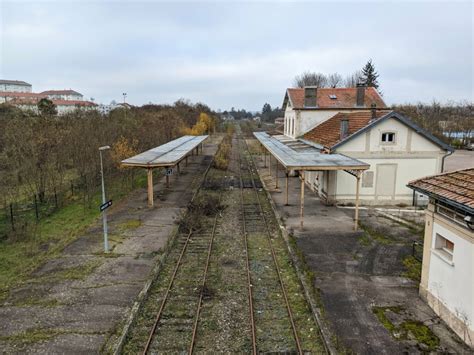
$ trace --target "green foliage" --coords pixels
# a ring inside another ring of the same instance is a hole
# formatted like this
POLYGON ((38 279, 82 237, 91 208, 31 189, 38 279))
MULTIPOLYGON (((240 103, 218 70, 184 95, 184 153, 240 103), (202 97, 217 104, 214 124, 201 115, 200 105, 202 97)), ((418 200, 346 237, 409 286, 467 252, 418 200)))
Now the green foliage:
POLYGON ((376 71, 371 59, 369 59, 369 60, 363 68, 362 71, 361 81, 364 85, 378 89, 379 87, 378 79, 379 75, 376 71))
POLYGON ((431 329, 420 321, 409 319, 405 319, 397 325, 392 322, 387 316, 387 312, 391 312, 399 315, 403 313, 404 309, 399 306, 394 306, 390 307, 373 307, 372 311, 383 325, 395 339, 404 340, 413 339, 427 347, 429 351, 436 351, 440 343, 439 338, 435 335, 431 329))
POLYGON ((421 273, 422 263, 419 261, 414 257, 410 255, 403 259, 403 264, 406 268, 407 270, 405 274, 405 276, 417 282, 420 282, 421 278, 421 273))
POLYGON ((55 116, 57 113, 57 109, 55 104, 50 100, 46 98, 42 98, 37 104, 37 107, 39 112, 41 116, 55 116))

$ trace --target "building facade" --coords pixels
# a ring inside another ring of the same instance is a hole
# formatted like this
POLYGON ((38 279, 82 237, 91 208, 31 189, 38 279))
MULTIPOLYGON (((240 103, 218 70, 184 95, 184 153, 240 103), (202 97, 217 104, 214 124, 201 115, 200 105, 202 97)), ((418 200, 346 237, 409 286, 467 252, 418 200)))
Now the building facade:
MULTIPOLYGON (((286 90, 283 106, 285 111, 284 134, 289 137, 302 139, 307 142, 315 143, 324 147, 328 153, 339 153, 362 161, 370 165, 370 169, 363 173, 360 189, 360 203, 366 205, 395 205, 400 204, 411 205, 415 200, 417 204, 427 204, 427 197, 415 193, 405 185, 410 181, 420 177, 438 173, 442 171, 444 159, 453 149, 400 114, 387 109, 386 105, 376 90, 370 87, 359 86, 355 88, 326 88, 322 89, 310 87, 286 90)), ((356 191, 354 184, 350 183, 351 177, 340 171, 305 172, 305 180, 308 186, 329 204, 338 203, 354 203, 356 191)))
POLYGON ((419 291, 421 296, 430 306, 467 344, 474 349, 474 200, 474 168, 470 168, 411 181, 408 186, 414 190, 429 196, 429 203, 425 213, 425 228, 422 269, 422 273, 419 291))
POLYGON ((68 90, 50 90, 41 92, 40 94, 45 96, 52 100, 65 100, 78 101, 82 101, 84 96, 80 93, 76 91, 70 89, 68 90))
POLYGON ((4 80, 0 79, 0 92, 14 92, 31 93, 32 91, 32 85, 23 81, 11 80, 4 80))

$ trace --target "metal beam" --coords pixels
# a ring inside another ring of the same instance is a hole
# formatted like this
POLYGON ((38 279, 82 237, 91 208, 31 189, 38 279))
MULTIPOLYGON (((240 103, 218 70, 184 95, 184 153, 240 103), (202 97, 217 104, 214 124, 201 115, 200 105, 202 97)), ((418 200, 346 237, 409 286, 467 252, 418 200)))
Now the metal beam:
POLYGON ((354 225, 354 229, 356 232, 358 228, 359 212, 359 199, 360 181, 360 176, 356 176, 356 195, 355 208, 354 225))
POLYGON ((303 229, 304 225, 304 196, 305 182, 304 171, 300 171, 301 182, 301 186, 300 205, 300 228, 303 229))

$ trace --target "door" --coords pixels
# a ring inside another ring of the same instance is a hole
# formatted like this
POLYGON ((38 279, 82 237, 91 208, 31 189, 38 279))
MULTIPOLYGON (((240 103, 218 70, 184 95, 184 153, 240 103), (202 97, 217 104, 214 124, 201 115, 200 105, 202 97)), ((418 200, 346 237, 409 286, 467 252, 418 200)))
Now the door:
POLYGON ((386 199, 388 198, 395 199, 395 188, 396 180, 397 164, 377 164, 376 189, 376 198, 386 199))

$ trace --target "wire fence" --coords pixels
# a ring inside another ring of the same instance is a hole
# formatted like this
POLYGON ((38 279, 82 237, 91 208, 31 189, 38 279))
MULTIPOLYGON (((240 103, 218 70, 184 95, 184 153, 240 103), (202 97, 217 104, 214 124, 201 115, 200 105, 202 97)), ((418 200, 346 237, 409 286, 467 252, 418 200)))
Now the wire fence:
MULTIPOLYGON (((33 194, 26 198, 12 202, 4 203, 0 215, 0 241, 13 237, 19 239, 34 234, 38 224, 42 220, 50 216, 62 208, 74 202, 82 202, 85 208, 94 208, 99 206, 92 206, 93 196, 100 192, 100 179, 96 178, 92 183, 86 184, 79 179, 70 182, 59 191, 50 191, 42 196, 38 194, 33 194)), ((128 179, 126 174, 118 172, 108 176, 107 192, 108 198, 112 198, 130 190, 138 184, 133 179, 128 179)))

